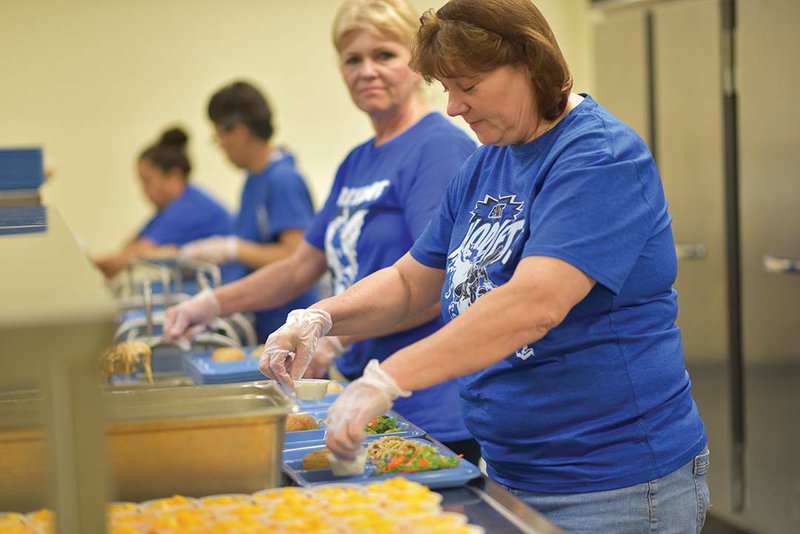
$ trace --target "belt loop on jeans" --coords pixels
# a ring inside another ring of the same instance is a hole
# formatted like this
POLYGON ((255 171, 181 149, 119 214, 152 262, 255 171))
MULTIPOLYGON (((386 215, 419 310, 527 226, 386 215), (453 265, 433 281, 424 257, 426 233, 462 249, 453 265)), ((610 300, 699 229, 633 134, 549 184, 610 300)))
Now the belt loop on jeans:
POLYGON ((709 467, 710 450, 706 447, 703 452, 702 452, 694 458, 693 465, 693 474, 696 476, 701 476, 706 475, 709 467))

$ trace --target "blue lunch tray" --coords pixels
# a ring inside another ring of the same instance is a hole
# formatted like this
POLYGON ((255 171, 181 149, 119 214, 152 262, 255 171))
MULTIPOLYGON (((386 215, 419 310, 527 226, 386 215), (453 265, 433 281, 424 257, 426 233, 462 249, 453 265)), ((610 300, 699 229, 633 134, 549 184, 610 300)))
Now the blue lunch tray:
MULTIPOLYGON (((401 476, 409 480, 423 484, 432 489, 462 486, 470 480, 479 476, 480 472, 476 466, 462 458, 459 465, 453 468, 412 473, 378 473, 376 466, 369 461, 363 474, 343 477, 335 477, 330 469, 307 470, 303 469, 303 458, 309 453, 325 448, 324 443, 311 446, 283 450, 283 471, 297 484, 305 487, 333 483, 351 483, 364 484, 372 482, 377 482, 401 476)), ((408 438, 436 447, 439 454, 446 456, 456 456, 451 450, 423 438, 408 438)))
MULTIPOLYGON (((307 413, 316 419, 320 422, 319 429, 289 432, 285 432, 285 440, 284 449, 307 447, 317 445, 324 445, 324 441, 326 436, 326 429, 325 420, 327 416, 327 410, 315 411, 306 410, 300 413, 307 413)), ((386 436, 415 437, 425 435, 426 432, 398 414, 394 412, 388 412, 386 415, 393 417, 397 417, 397 425, 401 430, 393 432, 389 432, 381 434, 367 434, 367 442, 386 436)))
POLYGON ((202 352, 185 355, 183 359, 183 370, 197 384, 219 384, 256 381, 265 379, 264 375, 258 369, 259 357, 252 357, 252 347, 242 347, 243 352, 250 356, 243 360, 223 362, 213 362, 211 358, 212 352, 202 352))

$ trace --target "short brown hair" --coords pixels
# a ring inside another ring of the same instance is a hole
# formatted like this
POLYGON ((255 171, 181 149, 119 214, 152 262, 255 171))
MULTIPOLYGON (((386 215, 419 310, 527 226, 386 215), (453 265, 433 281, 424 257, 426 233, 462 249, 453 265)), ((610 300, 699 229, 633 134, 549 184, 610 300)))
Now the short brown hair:
POLYGON ((207 113, 210 120, 216 125, 227 130, 241 123, 255 136, 265 141, 269 141, 273 135, 272 111, 263 93, 251 83, 239 80, 227 85, 213 94, 208 104, 207 113))
POLYGON ((346 0, 340 8, 335 18, 333 28, 333 41, 337 51, 341 52, 345 35, 353 30, 364 30, 377 33, 390 35, 409 49, 413 42, 419 27, 418 12, 405 0, 346 0))
POLYGON ((451 0, 437 11, 429 10, 421 18, 421 25, 412 52, 411 67, 420 73, 429 83, 435 78, 449 78, 488 72, 504 65, 526 65, 530 69, 540 112, 545 119, 552 120, 560 116, 565 108, 573 83, 572 76, 551 29, 545 18, 530 0, 451 0))

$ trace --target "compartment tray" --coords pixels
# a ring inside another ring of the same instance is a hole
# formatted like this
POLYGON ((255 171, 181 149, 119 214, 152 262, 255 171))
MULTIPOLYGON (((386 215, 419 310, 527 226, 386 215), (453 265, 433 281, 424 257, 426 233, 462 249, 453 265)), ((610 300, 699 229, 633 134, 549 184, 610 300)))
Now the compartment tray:
MULTIPOLYGON (((365 484, 376 481, 380 481, 401 476, 432 488, 460 487, 472 479, 481 475, 477 467, 462 458, 459 465, 454 468, 413 473, 394 473, 378 474, 375 466, 368 462, 365 472, 359 475, 343 477, 335 477, 330 469, 306 470, 302 468, 303 458, 308 453, 325 448, 324 444, 283 450, 283 470, 287 476, 299 485, 305 487, 333 483, 352 483, 365 484)), ((423 438, 409 438, 438 448, 438 453, 447 456, 456 456, 451 450, 423 438)))
MULTIPOLYGON (((285 443, 284 448, 289 449, 305 447, 324 443, 326 433, 326 429, 324 421, 327 415, 327 410, 304 410, 299 413, 306 413, 320 421, 320 429, 288 432, 285 433, 285 443)), ((379 434, 368 434, 367 441, 371 441, 382 437, 389 436, 412 437, 424 436, 426 432, 395 412, 387 412, 387 416, 397 417, 398 425, 402 430, 394 432, 379 434)))

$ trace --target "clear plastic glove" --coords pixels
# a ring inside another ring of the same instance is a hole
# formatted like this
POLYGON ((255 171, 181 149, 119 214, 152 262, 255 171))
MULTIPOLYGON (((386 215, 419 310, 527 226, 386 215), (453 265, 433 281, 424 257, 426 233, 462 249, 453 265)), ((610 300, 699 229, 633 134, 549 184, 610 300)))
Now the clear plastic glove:
POLYGON ((179 257, 183 258, 222 264, 227 263, 236 259, 238 255, 239 238, 232 236, 216 236, 191 242, 181 247, 179 253, 179 257))
POLYGON ((351 461, 358 455, 366 435, 365 427, 375 417, 381 416, 391 408, 396 397, 409 397, 412 392, 401 389, 392 377, 381 368, 377 360, 373 359, 367 365, 361 378, 352 382, 332 405, 328 412, 326 444, 335 456, 351 461))
POLYGON ((327 373, 331 365, 345 350, 339 338, 335 336, 327 336, 320 339, 311 361, 303 375, 304 378, 323 378, 327 373))
POLYGON ((332 327, 332 321, 329 313, 318 309, 309 308, 294 310, 288 314, 286 323, 268 337, 259 362, 259 369, 266 376, 274 379, 294 392, 294 381, 303 375, 312 358, 318 342, 332 327))
POLYGON ((214 321, 219 315, 221 307, 212 289, 205 289, 190 299, 167 309, 163 327, 163 337, 171 341, 185 339, 190 339, 198 332, 214 321))

